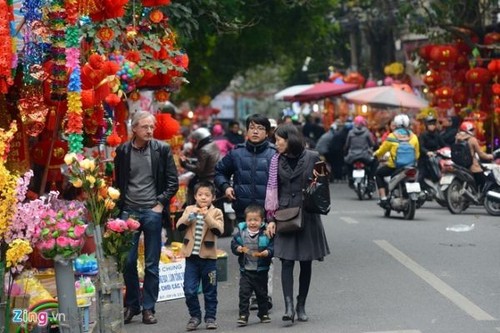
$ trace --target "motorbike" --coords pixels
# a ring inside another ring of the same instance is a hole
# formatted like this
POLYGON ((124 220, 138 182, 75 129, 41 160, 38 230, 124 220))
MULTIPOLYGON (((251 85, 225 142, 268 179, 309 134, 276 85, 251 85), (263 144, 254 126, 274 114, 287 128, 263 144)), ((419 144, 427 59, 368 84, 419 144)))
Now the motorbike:
POLYGON ((416 167, 408 166, 397 170, 388 181, 386 186, 388 195, 388 206, 383 209, 385 209, 384 216, 389 217, 392 210, 403 213, 404 219, 411 220, 414 218, 417 207, 417 202, 419 198, 421 190, 419 182, 417 180, 417 175, 418 173, 416 167))
POLYGON ((355 161, 353 164, 352 177, 354 189, 359 199, 359 200, 363 200, 365 197, 371 199, 373 195, 375 188, 374 189, 373 179, 371 182, 368 176, 368 172, 367 167, 364 162, 360 161, 355 161))
POLYGON ((443 190, 440 181, 442 174, 447 167, 446 166, 447 161, 451 160, 451 149, 448 147, 443 147, 435 152, 435 156, 428 158, 428 169, 431 170, 430 175, 422 180, 422 194, 417 205, 417 208, 421 207, 425 201, 435 200, 441 207, 447 207, 446 194, 446 190, 443 190))
MULTIPOLYGON (((473 175, 470 170, 454 163, 451 160, 447 162, 447 170, 441 179, 442 190, 447 191, 446 197, 448 210, 453 214, 459 214, 466 210, 471 205, 484 205, 487 212, 491 215, 496 216, 500 216, 500 205, 497 198, 500 194, 500 177, 498 169, 500 166, 495 164, 481 164, 483 168, 486 179, 483 189, 479 189, 476 183, 473 175)), ((500 157, 500 149, 493 152, 494 158, 497 159, 500 157)))

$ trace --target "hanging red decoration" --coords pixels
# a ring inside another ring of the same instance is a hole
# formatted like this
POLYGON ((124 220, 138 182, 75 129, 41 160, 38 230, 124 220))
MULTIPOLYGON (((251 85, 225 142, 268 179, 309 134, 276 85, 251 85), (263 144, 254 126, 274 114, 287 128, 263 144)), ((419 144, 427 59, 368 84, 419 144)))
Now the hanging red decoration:
POLYGON ((438 88, 435 92, 435 96, 439 98, 440 99, 451 99, 453 96, 453 90, 452 88, 447 86, 445 86, 438 88))
POLYGON ((155 91, 154 94, 155 100, 158 102, 164 102, 168 101, 168 100, 170 96, 169 92, 168 92, 164 90, 157 90, 159 91, 155 91))
POLYGON ((496 32, 489 32, 491 33, 487 33, 484 37, 484 44, 486 45, 490 45, 500 43, 500 33, 496 32))
POLYGON ((171 4, 171 0, 142 0, 142 5, 145 7, 164 6, 167 6, 171 4))
POLYGON ((171 138, 180 131, 180 124, 176 120, 172 118, 171 114, 167 113, 160 113, 155 115, 157 121, 155 130, 153 134, 156 139, 163 140, 167 140, 171 138))
POLYGON ((127 4, 128 0, 102 0, 98 1, 94 1, 95 9, 89 14, 93 22, 97 22, 102 21, 109 19, 122 17, 125 13, 125 8, 123 7, 127 4))
POLYGON ((108 42, 112 40, 114 37, 114 33, 112 29, 108 27, 101 27, 96 33, 96 37, 100 39, 100 40, 104 42, 108 42))
POLYGON ((164 17, 164 16, 163 12, 157 9, 156 9, 152 11, 151 12, 149 15, 150 20, 154 23, 158 23, 162 21, 164 17))
POLYGON ((114 94, 110 94, 105 98, 105 102, 112 107, 114 107, 120 103, 121 99, 118 95, 114 94))
POLYGON ((139 91, 138 90, 134 90, 136 91, 132 91, 128 96, 128 100, 129 99, 134 102, 136 102, 140 100, 141 96, 139 91))
POLYGON ((431 51, 430 56, 431 60, 432 60, 439 63, 439 65, 443 66, 450 65, 455 63, 458 57, 458 51, 455 46, 449 45, 442 45, 434 47, 431 51))
POLYGON ((429 44, 422 46, 419 50, 419 54, 421 58, 422 58, 427 62, 431 60, 431 53, 432 49, 437 45, 434 44, 429 44))
POLYGON ((496 75, 500 74, 500 59, 492 59, 488 65, 488 70, 495 75, 496 75))
POLYGON ((431 87, 434 87, 438 85, 442 82, 442 78, 439 72, 431 70, 424 76, 423 80, 425 84, 431 87))
POLYGON ((459 86, 455 88, 453 94, 453 98, 452 98, 455 105, 460 106, 465 105, 467 101, 467 94, 466 90, 463 86, 459 86))
POLYGON ((345 77, 344 78, 344 82, 347 83, 356 84, 361 87, 364 83, 366 81, 365 77, 358 72, 351 72, 345 77))
POLYGON ((492 85, 492 90, 493 94, 499 96, 500 94, 500 83, 496 83, 492 85))
POLYGON ((487 69, 479 67, 477 67, 467 71, 465 77, 467 82, 479 85, 488 84, 491 79, 491 74, 487 69))
POLYGON ((106 138, 106 142, 110 147, 114 147, 118 146, 121 142, 122 141, 116 130, 116 127, 114 126, 111 134, 106 138))

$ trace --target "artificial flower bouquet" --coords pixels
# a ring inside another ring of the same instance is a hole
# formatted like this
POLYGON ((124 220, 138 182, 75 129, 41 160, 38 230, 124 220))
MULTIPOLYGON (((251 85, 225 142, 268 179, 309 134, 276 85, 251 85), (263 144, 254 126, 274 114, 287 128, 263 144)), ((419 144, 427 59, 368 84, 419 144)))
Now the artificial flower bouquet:
POLYGON ((105 231, 103 237, 103 250, 106 256, 111 256, 117 259, 118 271, 123 272, 128 254, 133 243, 134 235, 138 230, 141 224, 136 220, 132 218, 128 218, 127 220, 115 219, 108 220, 105 225, 105 231))
POLYGON ((91 222, 97 225, 102 225, 111 217, 115 216, 117 212, 116 207, 116 202, 120 196, 120 191, 108 185, 103 175, 103 171, 99 166, 99 160, 88 158, 81 154, 70 153, 65 156, 64 161, 68 168, 69 178, 70 183, 76 188, 81 188, 85 198, 85 205, 90 216, 91 222))
POLYGON ((83 219, 84 214, 84 210, 73 202, 70 202, 67 208, 56 211, 49 209, 41 213, 41 222, 40 239, 36 245, 42 256, 47 259, 59 260, 72 259, 76 257, 80 252, 85 242, 85 231, 87 227, 83 219))

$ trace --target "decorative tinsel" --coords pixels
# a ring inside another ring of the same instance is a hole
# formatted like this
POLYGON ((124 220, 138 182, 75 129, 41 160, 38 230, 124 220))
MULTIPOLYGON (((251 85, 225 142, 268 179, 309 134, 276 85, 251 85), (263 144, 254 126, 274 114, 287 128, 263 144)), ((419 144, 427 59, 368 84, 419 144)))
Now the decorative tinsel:
POLYGON ((20 11, 24 15, 25 25, 23 37, 24 39, 24 51, 22 63, 23 65, 23 83, 30 85, 35 83, 41 79, 35 76, 37 75, 32 75, 35 67, 36 68, 41 65, 43 56, 42 45, 37 41, 35 32, 38 27, 42 25, 41 21, 42 17, 42 7, 41 0, 24 0, 20 11))
POLYGON ((11 36, 11 21, 13 21, 13 15, 12 0, 0 0, 0 93, 6 94, 9 86, 13 84, 12 69, 14 59, 15 61, 14 54, 15 52, 13 40, 11 36))
POLYGON ((65 45, 66 14, 63 0, 51 0, 48 14, 51 25, 51 46, 52 44, 51 53, 53 58, 51 92, 51 99, 55 101, 62 101, 66 99, 67 76, 65 62, 66 64, 65 45))

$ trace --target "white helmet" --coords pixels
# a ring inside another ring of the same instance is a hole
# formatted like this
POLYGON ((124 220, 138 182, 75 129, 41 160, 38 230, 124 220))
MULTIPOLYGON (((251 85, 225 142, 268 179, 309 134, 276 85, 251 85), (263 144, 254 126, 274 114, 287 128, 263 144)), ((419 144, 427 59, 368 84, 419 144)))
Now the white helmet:
POLYGON ((206 128, 204 127, 200 127, 191 133, 191 139, 197 142, 198 142, 211 136, 211 135, 210 131, 206 128))
POLYGON ((407 114, 401 114, 394 117, 394 124, 396 127, 397 128, 408 128, 410 124, 410 120, 407 114))

